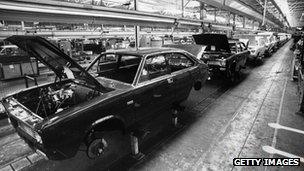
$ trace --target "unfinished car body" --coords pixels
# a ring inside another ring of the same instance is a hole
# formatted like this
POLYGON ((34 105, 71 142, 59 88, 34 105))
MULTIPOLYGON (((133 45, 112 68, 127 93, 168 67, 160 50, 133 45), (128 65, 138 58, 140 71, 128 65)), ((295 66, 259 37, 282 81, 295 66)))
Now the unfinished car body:
POLYGON ((228 40, 227 35, 217 34, 201 34, 197 35, 193 35, 195 40, 196 44, 205 46, 204 51, 200 59, 208 64, 211 74, 218 73, 224 73, 224 76, 231 82, 235 82, 237 77, 240 73, 241 69, 245 67, 245 64, 250 53, 245 45, 241 42, 237 40, 228 40))
POLYGON ((101 156, 109 144, 106 139, 96 136, 96 132, 108 132, 116 130, 126 133, 138 129, 136 125, 144 125, 148 118, 153 118, 157 111, 166 107, 172 108, 187 99, 192 87, 198 90, 208 77, 208 66, 186 51, 169 48, 115 51, 103 53, 93 61, 89 67, 85 70, 59 49, 41 37, 33 36, 11 36, 7 40, 23 49, 54 71, 56 75, 55 82, 28 88, 7 96, 2 101, 11 123, 20 135, 30 146, 43 152, 49 159, 58 160, 73 157, 77 152, 80 145, 84 143, 87 147, 87 155, 91 158, 101 156))
POLYGON ((258 62, 263 62, 264 58, 269 55, 268 49, 266 44, 267 42, 267 38, 264 36, 253 34, 249 34, 247 35, 239 35, 234 37, 238 38, 241 42, 245 43, 248 48, 248 49, 250 52, 249 58, 251 61, 258 62))

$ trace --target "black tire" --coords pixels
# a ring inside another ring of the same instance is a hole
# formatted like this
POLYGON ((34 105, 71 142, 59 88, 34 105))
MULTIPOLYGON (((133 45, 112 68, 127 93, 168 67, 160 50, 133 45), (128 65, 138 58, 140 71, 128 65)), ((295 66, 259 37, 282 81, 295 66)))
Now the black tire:
POLYGON ((265 56, 266 57, 270 57, 271 55, 268 49, 267 51, 266 49, 264 57, 265 56))
POLYGON ((262 55, 260 59, 260 64, 263 64, 264 62, 265 55, 262 55))
POLYGON ((202 83, 199 81, 197 81, 195 82, 193 88, 194 86, 194 90, 198 91, 199 90, 202 88, 202 83))
POLYGON ((256 65, 260 65, 263 64, 264 60, 264 55, 262 56, 259 54, 257 54, 257 57, 255 61, 256 61, 256 65))
POLYGON ((119 132, 118 130, 116 131, 95 132, 90 133, 88 137, 86 142, 87 146, 87 154, 88 158, 93 159, 113 157, 115 158, 119 158, 122 153, 122 150, 126 149, 125 144, 124 137, 120 130, 119 132))

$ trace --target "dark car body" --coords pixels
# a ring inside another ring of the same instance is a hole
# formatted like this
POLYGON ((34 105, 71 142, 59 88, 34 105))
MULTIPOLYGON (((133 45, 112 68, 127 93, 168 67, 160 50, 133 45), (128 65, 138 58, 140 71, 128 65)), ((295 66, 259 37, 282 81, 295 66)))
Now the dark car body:
POLYGON ((155 117, 157 110, 179 103, 187 98, 194 84, 203 84, 207 78, 207 65, 203 63, 187 52, 181 50, 169 48, 163 48, 139 50, 122 50, 103 53, 93 61, 89 67, 85 70, 59 49, 44 39, 36 36, 12 36, 7 39, 32 55, 54 71, 57 76, 56 82, 28 88, 7 96, 2 101, 11 123, 20 135, 30 146, 43 152, 49 159, 58 160, 73 157, 77 152, 79 147, 86 139, 89 133, 98 129, 108 128, 107 126, 124 132, 136 129, 136 125, 145 125, 147 118, 155 117))
POLYGON ((205 48, 201 58, 200 59, 206 63, 207 63, 211 74, 213 74, 216 72, 224 73, 229 78, 240 71, 241 69, 245 67, 245 64, 250 53, 244 43, 241 42, 236 39, 229 40, 226 35, 218 34, 201 34, 197 35, 193 35, 195 40, 196 44, 205 46, 205 48))

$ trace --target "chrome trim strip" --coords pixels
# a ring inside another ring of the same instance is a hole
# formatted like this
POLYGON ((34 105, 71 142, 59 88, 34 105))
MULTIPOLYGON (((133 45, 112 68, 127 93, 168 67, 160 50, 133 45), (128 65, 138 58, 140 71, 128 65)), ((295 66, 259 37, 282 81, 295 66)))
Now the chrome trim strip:
POLYGON ((114 115, 110 115, 105 117, 104 117, 97 120, 91 125, 94 126, 109 119, 115 118, 114 115))

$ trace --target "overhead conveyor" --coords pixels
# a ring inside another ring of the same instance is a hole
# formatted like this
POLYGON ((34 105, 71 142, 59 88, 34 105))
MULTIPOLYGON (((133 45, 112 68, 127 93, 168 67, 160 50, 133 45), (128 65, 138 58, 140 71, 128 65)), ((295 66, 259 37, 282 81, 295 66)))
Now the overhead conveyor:
MULTIPOLYGON (((213 22, 201 20, 176 17, 154 14, 132 10, 127 10, 110 8, 92 5, 71 3, 67 2, 40 0, 42 1, 26 0, 17 0, 11 1, 5 0, 0 2, 0 19, 3 20, 22 21, 37 22, 45 22, 70 23, 108 24, 115 24, 130 25, 171 27, 176 21, 179 23, 179 27, 198 27, 202 26, 202 23, 213 23, 213 22)), ((213 1, 199 0, 201 2, 212 5, 220 9, 226 10, 260 22, 262 18, 260 14, 236 1, 226 0, 224 5, 215 0, 213 1)), ((275 27, 280 26, 277 24, 266 18, 267 23, 275 27)), ((224 27, 227 24, 223 24, 224 27)))
POLYGON ((54 2, 39 1, 39 3, 29 3, 18 1, 2 1, 0 4, 0 19, 3 20, 21 21, 40 22, 45 21, 49 22, 66 23, 78 23, 101 24, 116 24, 129 25, 152 26, 172 26, 177 19, 181 26, 200 26, 202 21, 201 20, 181 19, 174 17, 152 14, 130 10, 125 10, 109 8, 97 6, 85 6, 81 4, 76 4, 61 2, 56 2, 57 5, 55 6, 54 2))

